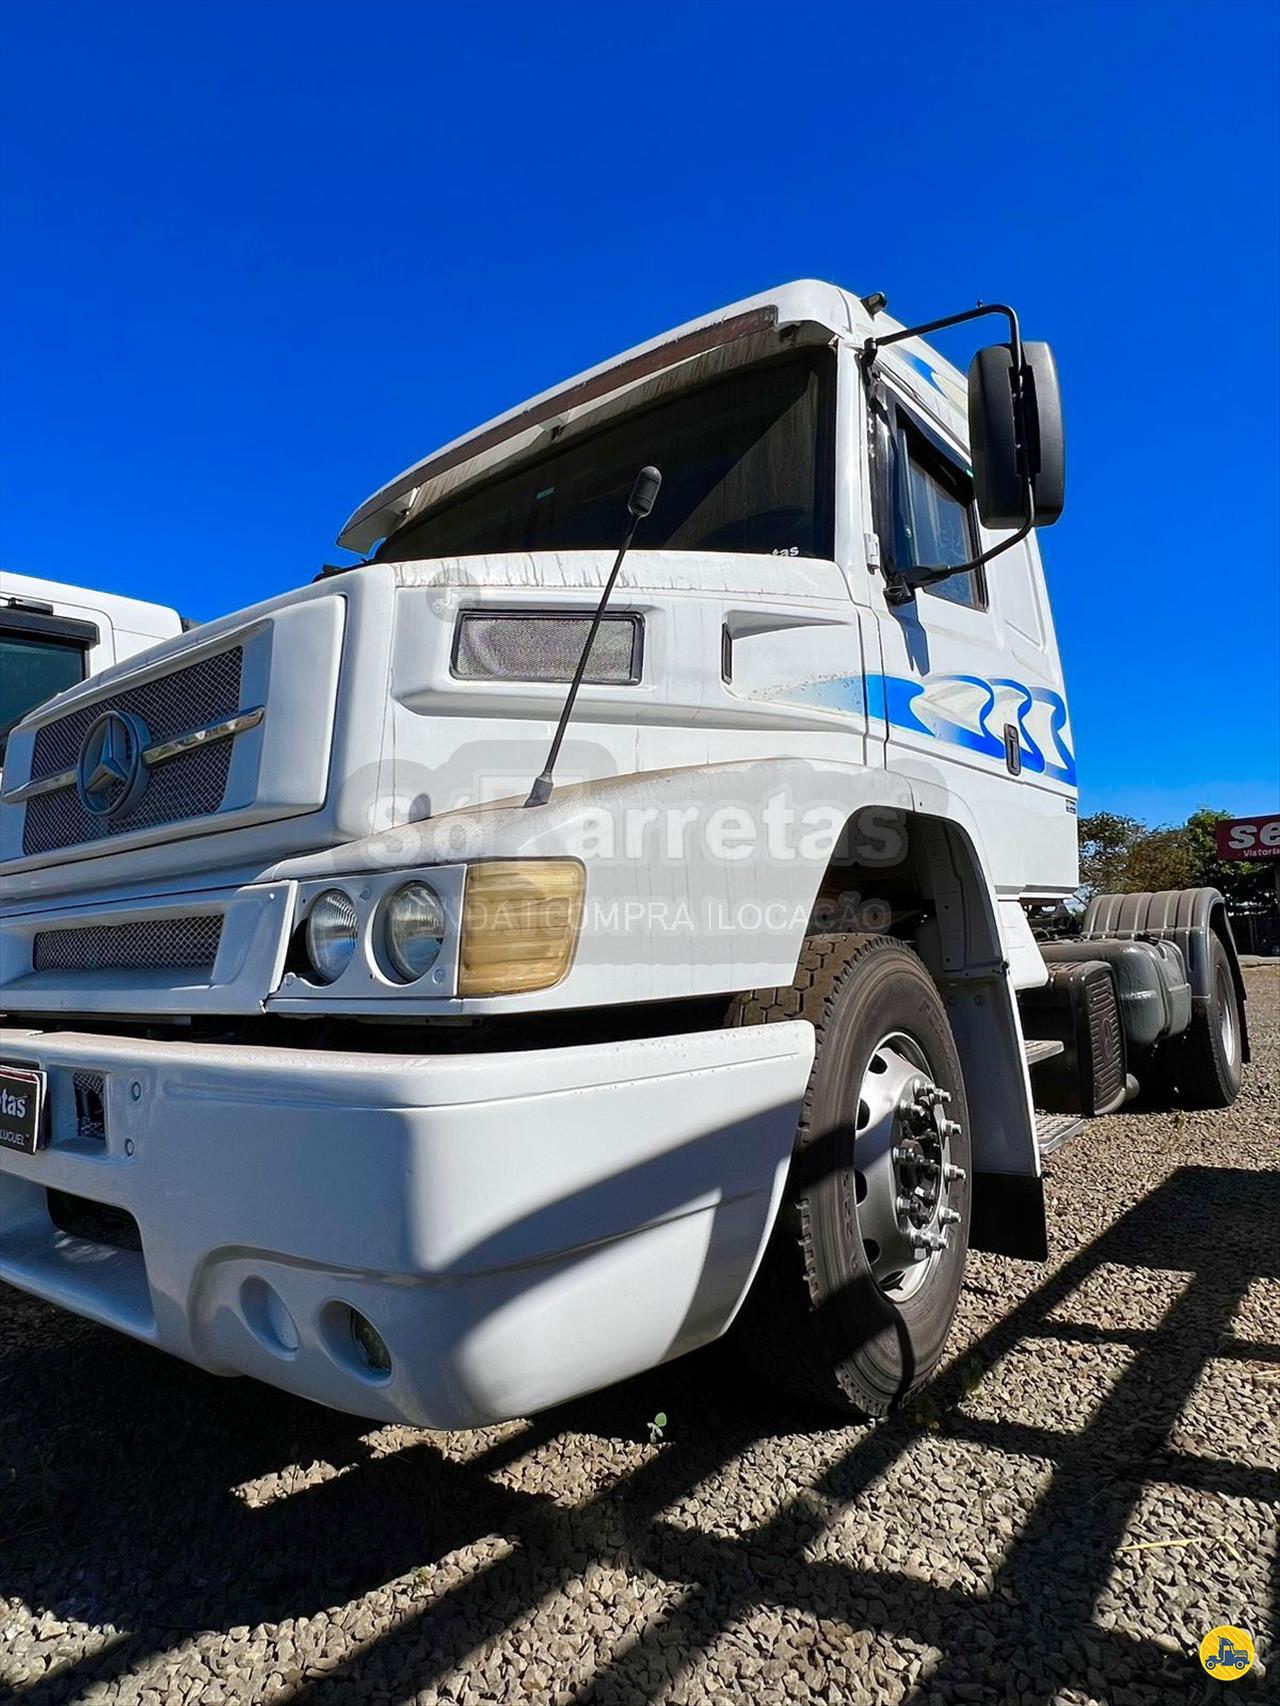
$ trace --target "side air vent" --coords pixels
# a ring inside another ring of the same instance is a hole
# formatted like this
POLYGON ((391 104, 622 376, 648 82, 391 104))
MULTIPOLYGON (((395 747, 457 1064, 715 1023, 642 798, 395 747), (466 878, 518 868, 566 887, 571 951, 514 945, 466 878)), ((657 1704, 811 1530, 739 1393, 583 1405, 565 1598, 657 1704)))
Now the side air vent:
MULTIPOLYGON (((485 611, 462 612, 457 621, 452 672, 458 679, 568 684, 573 678, 590 626, 593 614, 538 611, 485 611)), ((606 614, 595 637, 585 678, 586 683, 624 685, 639 683, 642 670, 643 620, 639 614, 606 614)))
POLYGON ((221 916, 172 917, 114 925, 84 925, 38 932, 33 939, 32 970, 75 972, 176 969, 208 972, 214 966, 222 928, 221 916))

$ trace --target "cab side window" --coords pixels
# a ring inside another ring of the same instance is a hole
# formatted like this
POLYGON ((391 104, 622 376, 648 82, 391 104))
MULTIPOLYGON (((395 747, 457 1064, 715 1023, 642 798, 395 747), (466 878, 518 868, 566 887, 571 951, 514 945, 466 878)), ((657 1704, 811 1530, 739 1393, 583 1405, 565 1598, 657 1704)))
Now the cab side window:
MULTIPOLYGON (((894 437, 894 560, 900 568, 931 567, 964 562, 978 554, 978 538, 974 517, 973 482, 968 472, 899 410, 894 437)), ((980 567, 920 589, 922 594, 979 610, 988 608, 985 580, 980 567)))

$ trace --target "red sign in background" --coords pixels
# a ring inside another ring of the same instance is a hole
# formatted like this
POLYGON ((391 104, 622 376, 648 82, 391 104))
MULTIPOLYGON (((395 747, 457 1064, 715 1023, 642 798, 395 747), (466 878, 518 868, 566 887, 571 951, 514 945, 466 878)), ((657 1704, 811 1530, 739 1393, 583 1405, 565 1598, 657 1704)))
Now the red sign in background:
POLYGON ((1216 826, 1217 855, 1224 861, 1259 861, 1280 858, 1280 813, 1267 816, 1245 818, 1223 822, 1216 826))

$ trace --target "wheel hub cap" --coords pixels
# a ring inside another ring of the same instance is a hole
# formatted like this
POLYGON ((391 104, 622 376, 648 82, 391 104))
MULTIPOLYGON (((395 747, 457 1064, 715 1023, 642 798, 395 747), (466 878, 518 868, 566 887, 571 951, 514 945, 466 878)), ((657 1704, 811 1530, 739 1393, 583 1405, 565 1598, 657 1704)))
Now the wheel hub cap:
POLYGON ((872 1051, 860 1090, 856 1122, 854 1158, 858 1225, 873 1275, 882 1289, 899 1301, 919 1287, 950 1243, 950 1227, 961 1219, 951 1200, 966 1174, 952 1160, 951 1147, 962 1128, 948 1116, 949 1093, 935 1083, 923 1052, 915 1040, 897 1033, 885 1039, 872 1051))

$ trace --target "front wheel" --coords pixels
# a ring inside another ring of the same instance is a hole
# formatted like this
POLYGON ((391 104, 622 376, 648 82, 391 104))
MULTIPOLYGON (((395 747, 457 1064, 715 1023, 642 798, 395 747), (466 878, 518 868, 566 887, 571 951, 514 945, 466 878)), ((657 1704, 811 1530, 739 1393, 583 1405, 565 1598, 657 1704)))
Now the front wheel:
POLYGON ((736 1342, 756 1368, 792 1392, 862 1416, 881 1416, 924 1382, 940 1360, 957 1305, 968 1243, 971 1166, 967 1107, 959 1059, 939 991, 915 952, 892 937, 841 935, 809 939, 793 987, 740 996, 730 1013, 731 1024, 808 1017, 817 1031, 815 1062, 800 1118, 787 1195, 769 1250, 735 1329, 736 1342))

